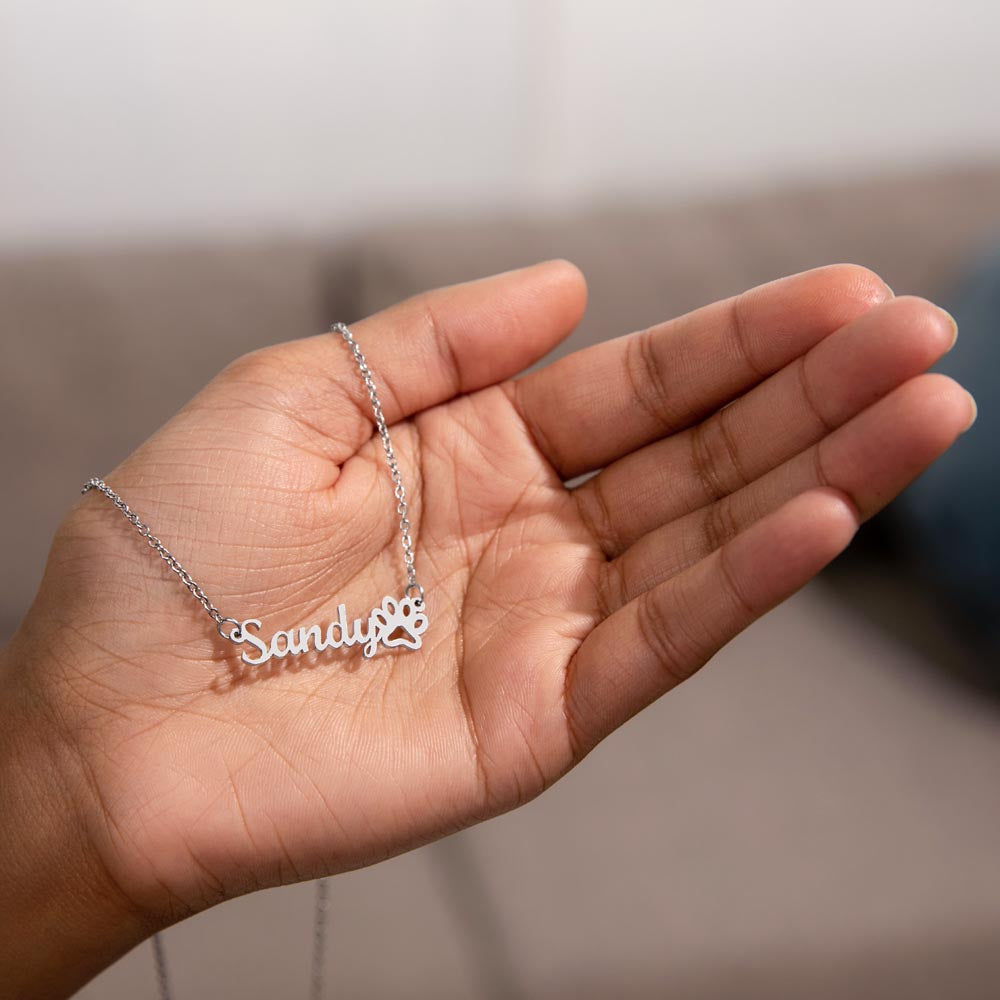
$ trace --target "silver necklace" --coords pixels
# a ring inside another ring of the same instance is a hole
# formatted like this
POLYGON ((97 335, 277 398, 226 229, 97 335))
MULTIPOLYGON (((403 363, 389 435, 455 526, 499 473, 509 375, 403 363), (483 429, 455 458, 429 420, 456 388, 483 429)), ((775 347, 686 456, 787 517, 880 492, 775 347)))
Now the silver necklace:
MULTIPOLYGON (((360 646, 365 659, 374 656, 380 645, 388 649, 419 649, 429 624, 423 588, 417 580, 406 493, 373 375, 361 350, 346 323, 334 323, 329 330, 341 337, 352 353, 367 393, 393 484, 406 580, 401 597, 384 596, 365 618, 348 619, 345 605, 339 604, 335 621, 276 631, 267 639, 260 637, 261 619, 251 618, 240 620, 223 615, 185 568, 131 508, 104 480, 96 477, 87 481, 80 492, 98 491, 111 501, 196 599, 214 623, 219 635, 235 645, 251 647, 242 651, 241 660, 251 666, 325 649, 360 646)), ((325 878, 316 882, 313 945, 310 980, 310 999, 317 1000, 321 998, 328 886, 325 878)), ((161 1000, 170 1000, 171 992, 162 937, 158 932, 152 940, 157 987, 161 1000)))
MULTIPOLYGON (((309 1000, 322 1000, 323 990, 323 973, 326 931, 326 919, 328 904, 328 879, 322 878, 316 881, 314 909, 312 953, 310 971, 309 1000)), ((161 933, 154 933, 152 940, 153 962, 159 1000, 172 1000, 172 995, 163 939, 161 933)))

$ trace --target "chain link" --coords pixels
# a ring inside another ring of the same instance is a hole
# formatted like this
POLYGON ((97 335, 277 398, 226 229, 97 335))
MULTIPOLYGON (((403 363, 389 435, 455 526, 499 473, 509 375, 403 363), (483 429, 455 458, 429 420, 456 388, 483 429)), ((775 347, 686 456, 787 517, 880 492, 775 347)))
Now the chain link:
POLYGON ((310 979, 310 1000, 322 1000, 323 994, 323 980, 327 914, 328 910, 328 892, 329 886, 327 878, 320 878, 315 885, 315 893, 313 931, 313 944, 310 979))
MULTIPOLYGON (((324 966, 327 917, 329 901, 329 882, 327 878, 320 878, 315 883, 312 953, 310 967, 309 1000, 322 1000, 324 989, 324 966)), ((157 932, 152 935, 152 945, 154 972, 159 1000, 172 1000, 172 991, 162 933, 157 932)))
POLYGON ((107 497, 136 529, 138 533, 178 577, 187 590, 195 597, 215 624, 221 635, 227 638, 235 638, 233 634, 226 635, 223 627, 229 623, 235 627, 239 624, 236 620, 223 616, 208 597, 204 591, 160 540, 119 495, 100 478, 95 477, 87 481, 80 493, 85 494, 91 490, 97 490, 107 497))
POLYGON ((373 376, 365 358, 351 331, 346 324, 339 322, 331 325, 330 332, 339 334, 350 349, 359 370, 369 398, 378 434, 382 443, 394 488, 394 495, 397 501, 396 511, 399 516, 398 526, 400 531, 407 582, 404 594, 408 597, 415 593, 414 602, 420 607, 424 600, 424 590, 418 582, 414 564, 414 554, 405 488, 373 376))
POLYGON ((162 935, 158 932, 152 936, 152 944, 155 975, 159 1000, 172 1000, 172 995, 162 935))

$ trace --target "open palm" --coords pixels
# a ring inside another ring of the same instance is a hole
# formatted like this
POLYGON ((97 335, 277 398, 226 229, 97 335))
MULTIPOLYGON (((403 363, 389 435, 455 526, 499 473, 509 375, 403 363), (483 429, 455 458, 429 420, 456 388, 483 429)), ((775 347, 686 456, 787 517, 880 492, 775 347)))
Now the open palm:
MULTIPOLYGON (((108 502, 86 495, 60 530, 37 603, 14 645, 42 634, 57 666, 31 681, 57 709, 69 772, 79 774, 80 815, 108 870, 130 898, 163 923, 242 891, 361 866, 523 803, 560 776, 615 727, 698 668, 733 635, 806 582, 848 543, 858 522, 882 506, 953 441, 973 417, 968 395, 948 379, 920 374, 949 347, 955 330, 947 315, 923 300, 897 299, 867 270, 841 265, 794 276, 640 333, 604 343, 510 382, 574 328, 586 293, 579 271, 561 261, 418 296, 352 327, 377 381, 410 498, 417 567, 430 622, 420 650, 383 651, 367 661, 356 647, 247 665, 108 502)), ((238 360, 107 478, 189 570, 226 616, 262 619, 262 633, 332 621, 341 602, 357 617, 406 585, 391 484, 360 376, 343 341, 330 334, 269 348, 238 360)))

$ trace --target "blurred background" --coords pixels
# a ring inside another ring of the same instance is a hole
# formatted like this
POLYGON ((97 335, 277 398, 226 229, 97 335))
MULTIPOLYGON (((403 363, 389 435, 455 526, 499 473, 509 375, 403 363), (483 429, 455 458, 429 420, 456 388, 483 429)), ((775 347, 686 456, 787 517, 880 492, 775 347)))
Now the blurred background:
MULTIPOLYGON (((567 350, 639 328, 761 281, 839 259, 873 266, 897 291, 936 297, 957 315, 962 334, 946 365, 979 397, 980 423, 818 582, 739 638, 704 672, 610 739, 576 772, 528 808, 404 857, 333 880, 327 975, 330 996, 440 998, 992 998, 1000 995, 1000 641, 1000 487, 996 449, 1000 353, 1000 9, 995 0, 653 3, 576 0, 314 2, 2 0, 0 10, 0 411, 5 469, 0 635, 9 636, 33 597, 52 530, 86 478, 110 469, 237 353, 355 319, 418 290, 559 255, 575 260, 589 277, 591 306, 567 350)), ((165 936, 177 998, 306 996, 312 889, 300 885, 240 899, 171 929, 165 936)), ((140 947, 82 991, 85 1000, 155 996, 148 946, 140 947)))

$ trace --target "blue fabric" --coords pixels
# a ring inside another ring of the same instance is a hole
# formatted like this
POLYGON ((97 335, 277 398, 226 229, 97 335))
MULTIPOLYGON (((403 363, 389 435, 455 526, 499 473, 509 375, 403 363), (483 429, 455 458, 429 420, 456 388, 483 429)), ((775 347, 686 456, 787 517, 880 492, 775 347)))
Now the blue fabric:
POLYGON ((979 409, 977 422, 969 432, 901 497, 898 513, 905 527, 903 534, 946 597, 973 628, 990 641, 1000 641, 1000 245, 973 265, 946 304, 959 325, 959 338, 955 348, 937 368, 955 378, 975 395, 979 409))

